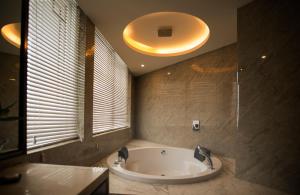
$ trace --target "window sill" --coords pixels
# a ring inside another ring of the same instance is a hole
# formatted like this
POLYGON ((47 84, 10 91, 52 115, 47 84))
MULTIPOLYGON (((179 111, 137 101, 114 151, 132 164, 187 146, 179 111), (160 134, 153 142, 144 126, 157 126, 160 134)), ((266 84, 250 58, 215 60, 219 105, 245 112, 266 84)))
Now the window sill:
POLYGON ((113 133, 126 130, 131 128, 129 127, 129 125, 128 127, 126 127, 115 129, 105 131, 96 133, 92 135, 92 138, 94 138, 104 135, 113 133))
MULTIPOLYGON (((35 148, 27 150, 27 154, 31 154, 40 152, 62 146, 74 143, 81 142, 81 141, 78 137, 77 139, 69 140, 54 144, 46 146, 38 147, 40 148, 35 148)), ((124 128, 114 129, 97 133, 93 134, 92 137, 92 138, 96 138, 101 136, 126 130, 130 129, 130 127, 122 127, 124 128)))
POLYGON ((76 138, 76 139, 64 141, 59 143, 52 144, 47 146, 44 146, 37 148, 27 150, 27 154, 31 154, 41 152, 43 151, 52 149, 58 147, 74 143, 79 142, 80 142, 82 141, 78 138, 76 138))

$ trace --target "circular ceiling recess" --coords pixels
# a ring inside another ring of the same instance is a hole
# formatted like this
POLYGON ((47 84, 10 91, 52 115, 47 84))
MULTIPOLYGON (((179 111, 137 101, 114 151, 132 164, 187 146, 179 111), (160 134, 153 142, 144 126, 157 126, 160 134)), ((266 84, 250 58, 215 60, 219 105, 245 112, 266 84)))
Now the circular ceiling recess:
POLYGON ((125 43, 132 49, 136 51, 147 55, 164 57, 181 55, 189 53, 199 48, 205 44, 209 37, 210 31, 206 23, 197 17, 185 13, 175 12, 157 12, 142 16, 134 20, 126 26, 123 32, 123 38, 125 43))

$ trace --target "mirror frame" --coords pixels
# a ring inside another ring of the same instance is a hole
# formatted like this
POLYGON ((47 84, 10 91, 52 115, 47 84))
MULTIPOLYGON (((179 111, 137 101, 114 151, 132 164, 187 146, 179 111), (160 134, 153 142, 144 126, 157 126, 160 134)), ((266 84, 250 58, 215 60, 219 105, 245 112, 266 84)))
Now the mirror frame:
POLYGON ((26 106, 27 92, 26 94, 27 86, 27 44, 28 26, 29 4, 29 0, 20 0, 22 1, 21 8, 21 37, 20 54, 19 58, 20 60, 19 83, 19 116, 18 133, 19 137, 18 144, 18 148, 17 150, 1 154, 0 156, 0 160, 3 160, 22 155, 26 154, 27 150, 26 143, 26 106))

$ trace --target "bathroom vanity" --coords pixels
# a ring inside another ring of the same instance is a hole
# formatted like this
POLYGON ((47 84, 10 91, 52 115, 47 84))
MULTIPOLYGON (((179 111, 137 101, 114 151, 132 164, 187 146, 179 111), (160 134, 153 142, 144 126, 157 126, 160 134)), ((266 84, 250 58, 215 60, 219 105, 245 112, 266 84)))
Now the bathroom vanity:
POLYGON ((14 184, 4 184, 0 185, 0 194, 32 194, 30 195, 54 194, 58 195, 63 194, 82 194, 103 195, 109 193, 108 184, 108 168, 90 167, 71 166, 59 165, 45 164, 25 163, 27 164, 22 164, 12 167, 6 169, 0 172, 0 175, 9 175, 15 173, 21 173, 22 175, 20 181, 14 184))

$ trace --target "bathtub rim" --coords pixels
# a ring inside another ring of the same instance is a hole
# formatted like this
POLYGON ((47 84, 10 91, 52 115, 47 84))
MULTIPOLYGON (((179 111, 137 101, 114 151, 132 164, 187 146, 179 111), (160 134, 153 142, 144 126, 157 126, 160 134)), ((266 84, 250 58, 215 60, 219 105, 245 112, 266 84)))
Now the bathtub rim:
MULTIPOLYGON (((219 174, 222 169, 222 162, 217 156, 212 154, 211 158, 213 162, 214 166, 214 170, 208 169, 202 172, 196 174, 192 174, 177 176, 163 176, 153 175, 130 171, 126 169, 119 165, 114 165, 114 163, 117 158, 117 151, 108 156, 106 161, 108 165, 109 170, 116 175, 120 176, 120 177, 135 181, 147 183, 151 183, 156 184, 156 183, 163 184, 183 184, 194 183, 202 181, 207 180, 219 174)), ((190 152, 193 151, 192 149, 176 147, 164 146, 148 146, 146 147, 142 147, 128 148, 128 151, 140 150, 145 149, 159 149, 163 150, 165 149, 186 150, 190 152)))

